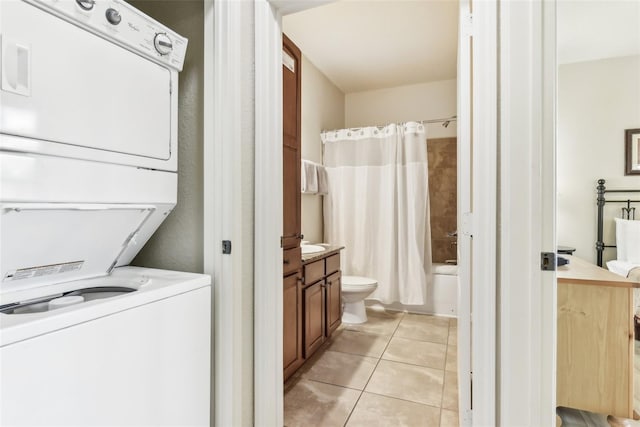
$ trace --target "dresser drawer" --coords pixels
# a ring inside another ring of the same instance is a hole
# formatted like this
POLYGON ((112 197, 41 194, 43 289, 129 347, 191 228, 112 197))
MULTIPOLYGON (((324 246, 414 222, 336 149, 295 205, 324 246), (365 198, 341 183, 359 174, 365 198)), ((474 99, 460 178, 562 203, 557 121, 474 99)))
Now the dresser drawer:
POLYGON ((325 261, 322 259, 317 261, 309 263, 304 266, 304 281, 305 285, 310 285, 320 280, 324 277, 325 261))
POLYGON ((340 255, 339 253, 330 256, 326 258, 326 275, 329 275, 336 272, 340 270, 340 255))
POLYGON ((283 275, 285 276, 296 271, 300 269, 302 259, 301 254, 301 250, 298 246, 297 248, 288 249, 283 251, 283 275))

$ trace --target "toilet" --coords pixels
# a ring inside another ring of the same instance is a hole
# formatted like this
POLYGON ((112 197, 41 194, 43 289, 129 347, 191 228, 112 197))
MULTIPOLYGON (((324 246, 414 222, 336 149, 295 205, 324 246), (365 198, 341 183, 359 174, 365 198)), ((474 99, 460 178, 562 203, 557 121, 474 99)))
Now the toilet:
POLYGON ((378 284, 376 280, 370 278, 358 276, 343 276, 341 281, 342 285, 342 292, 343 308, 342 323, 359 324, 367 321, 367 317, 365 308, 364 299, 377 289, 378 284))

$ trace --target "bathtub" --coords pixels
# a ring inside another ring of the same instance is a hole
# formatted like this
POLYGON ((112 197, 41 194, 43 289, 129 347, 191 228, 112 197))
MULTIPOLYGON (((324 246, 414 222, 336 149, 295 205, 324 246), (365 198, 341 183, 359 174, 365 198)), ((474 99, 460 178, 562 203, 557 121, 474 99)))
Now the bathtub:
POLYGON ((450 316, 457 316, 458 280, 457 274, 458 272, 458 266, 449 264, 437 263, 432 263, 432 275, 433 279, 431 284, 427 290, 427 299, 431 304, 426 304, 431 306, 429 311, 434 314, 450 316))
POLYGON ((424 305, 405 305, 398 302, 390 304, 383 304, 374 299, 369 299, 365 300, 365 305, 369 307, 399 311, 406 311, 410 313, 428 314, 451 317, 457 317, 458 279, 457 274, 458 266, 449 264, 439 263, 432 263, 432 279, 427 286, 426 295, 426 301, 424 305))

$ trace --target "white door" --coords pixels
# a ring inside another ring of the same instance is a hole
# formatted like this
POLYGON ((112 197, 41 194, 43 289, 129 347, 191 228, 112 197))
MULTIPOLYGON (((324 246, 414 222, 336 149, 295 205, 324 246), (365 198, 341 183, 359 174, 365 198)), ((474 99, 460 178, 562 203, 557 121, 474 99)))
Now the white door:
POLYGON ((59 155, 63 152, 70 157, 88 158, 97 151, 137 156, 151 159, 166 160, 171 156, 172 119, 171 114, 171 71, 23 1, 3 0, 0 4, 1 57, 0 124, 0 146, 6 149, 59 155))

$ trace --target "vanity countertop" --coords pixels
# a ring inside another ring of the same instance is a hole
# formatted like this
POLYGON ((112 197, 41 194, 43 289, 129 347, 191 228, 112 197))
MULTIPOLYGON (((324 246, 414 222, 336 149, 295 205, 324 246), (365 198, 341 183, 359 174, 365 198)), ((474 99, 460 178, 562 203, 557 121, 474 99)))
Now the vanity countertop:
POLYGON ((325 251, 313 253, 305 254, 302 255, 302 265, 321 259, 339 252, 340 250, 344 249, 344 246, 334 245, 321 245, 326 247, 325 251))

